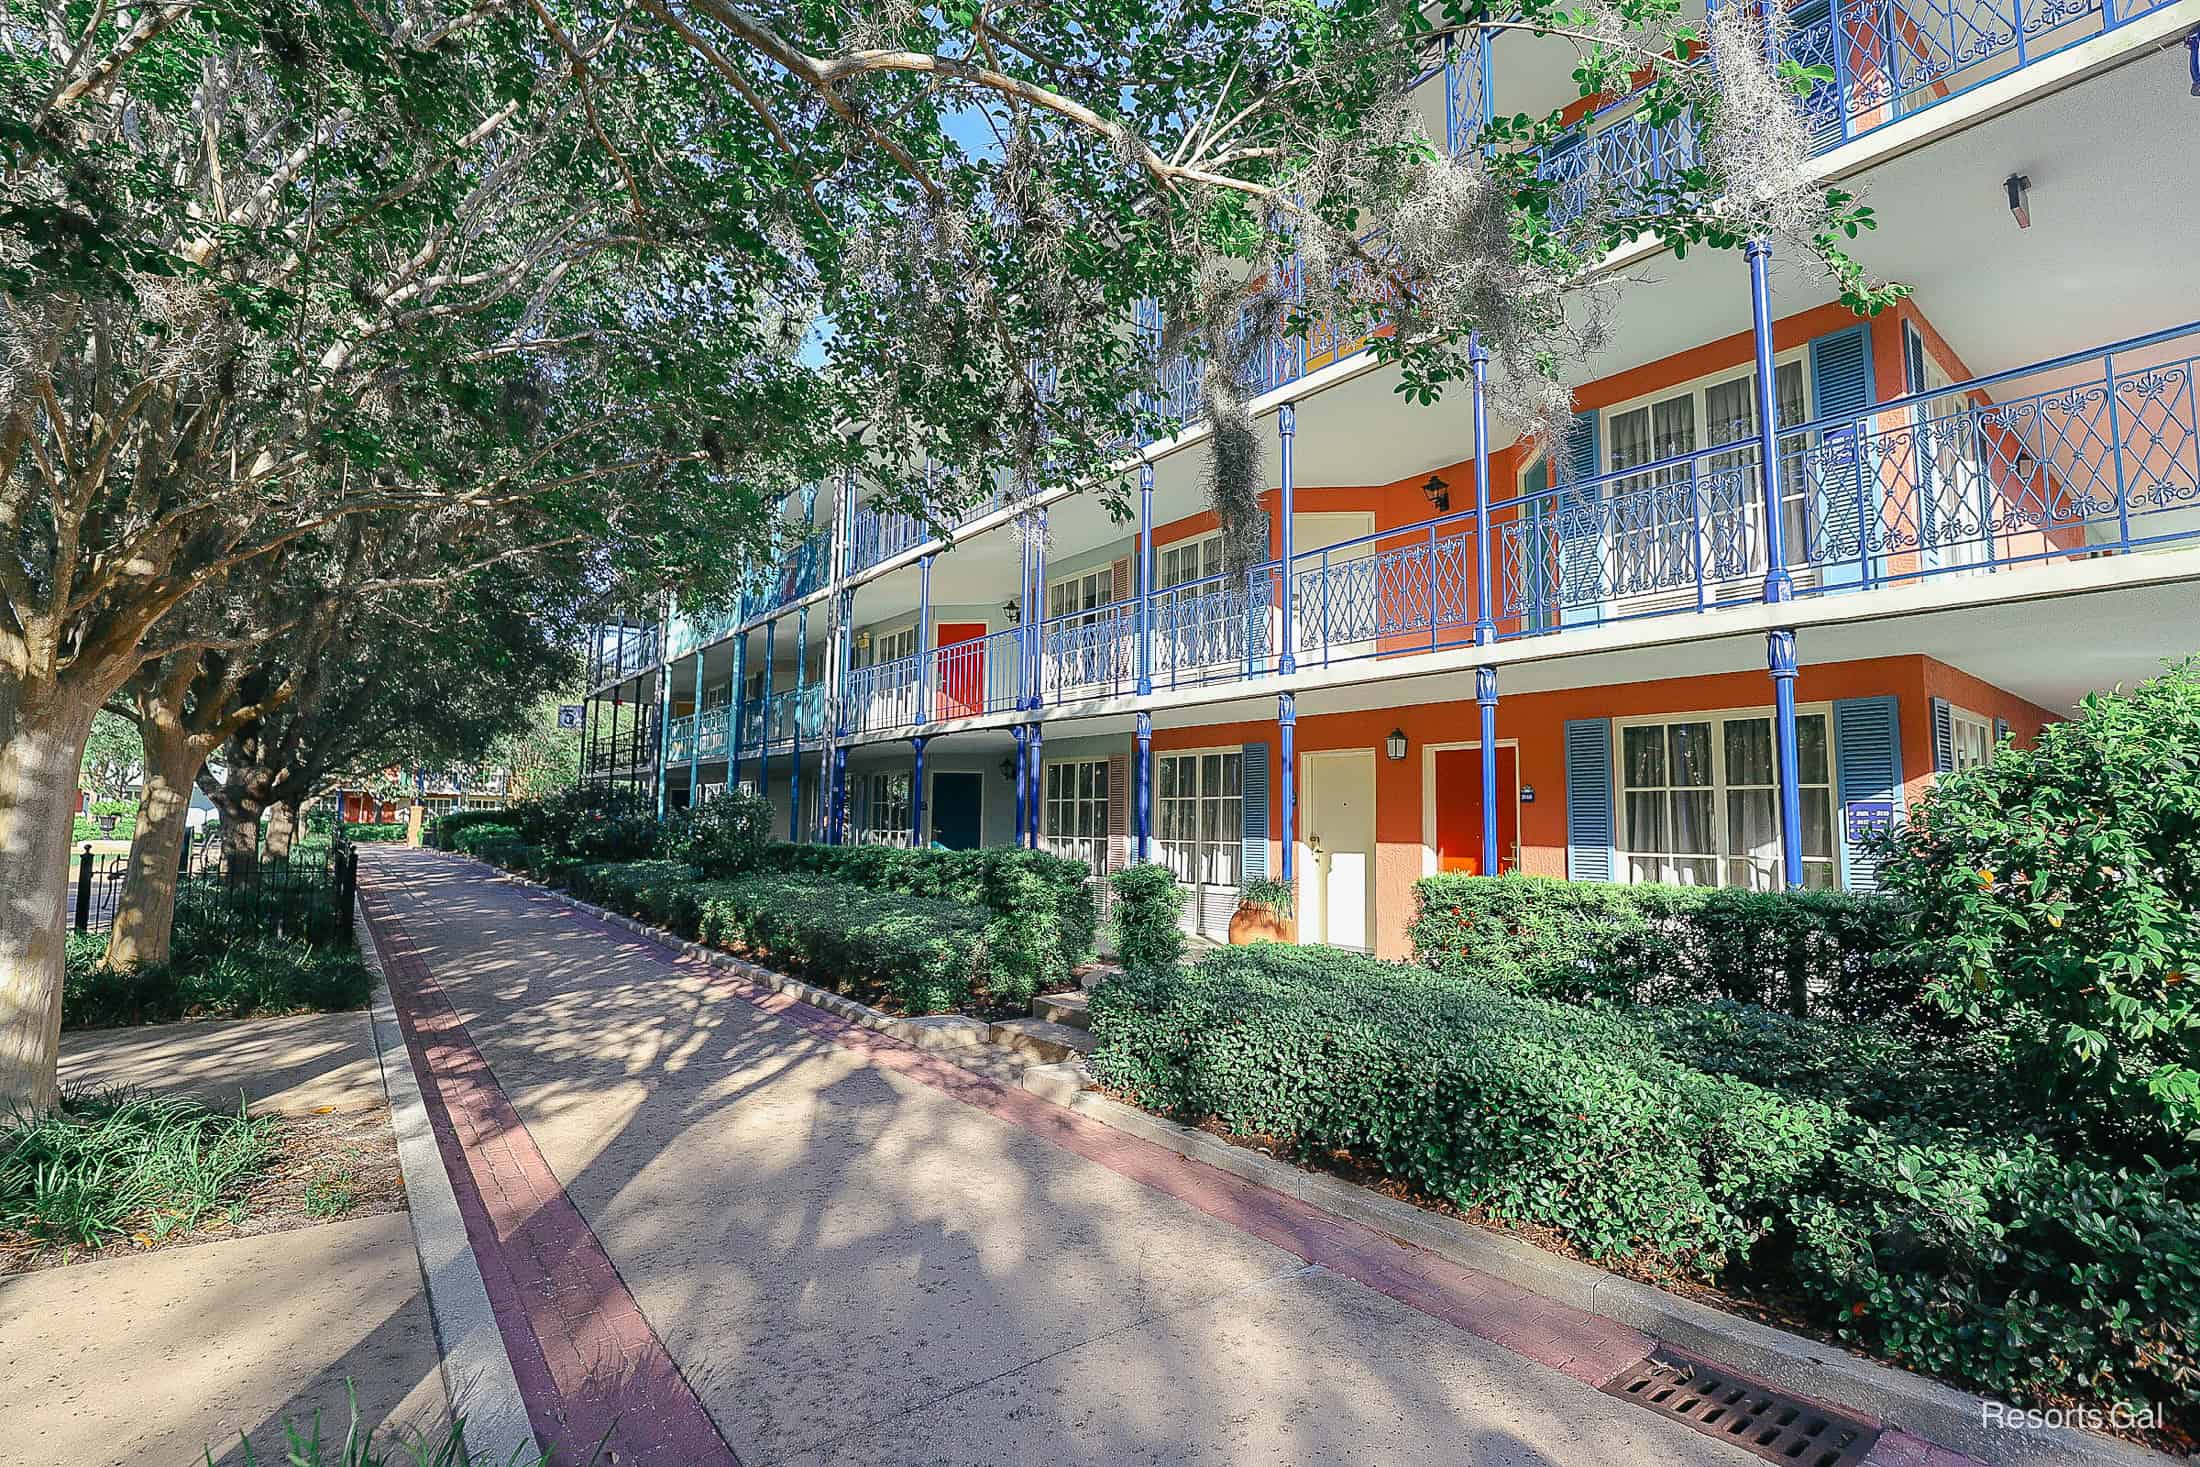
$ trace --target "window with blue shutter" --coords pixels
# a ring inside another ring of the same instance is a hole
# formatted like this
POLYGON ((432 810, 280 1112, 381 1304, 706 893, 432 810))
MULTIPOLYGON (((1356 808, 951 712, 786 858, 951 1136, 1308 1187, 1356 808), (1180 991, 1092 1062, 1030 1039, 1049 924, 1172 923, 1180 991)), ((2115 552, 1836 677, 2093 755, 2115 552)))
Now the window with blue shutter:
POLYGON ((1996 717, 1993 722, 1995 744, 1997 750, 2009 741, 2011 736, 2011 727, 2007 719, 1996 717))
POLYGON ((1857 422, 1875 402, 1869 323, 1861 323, 1811 341, 1812 417, 1821 422, 1816 443, 1807 450, 1816 522, 1820 527, 1820 543, 1810 548, 1821 567, 1821 583, 1832 586, 1861 584, 1870 578, 1872 559, 1869 530, 1873 523, 1875 478, 1861 445, 1871 425, 1857 422))
POLYGON ((1935 774, 1946 774, 1956 769, 1954 720, 1952 707, 1945 699, 1933 698, 1930 702, 1931 732, 1935 774))
POLYGON ((1604 528, 1600 486, 1593 483, 1599 471, 1598 419, 1594 411, 1575 414, 1565 443, 1569 473, 1557 496, 1556 530, 1558 542, 1560 621, 1566 625, 1594 624, 1602 618, 1604 528))
POLYGON ((1616 881, 1616 869, 1611 720, 1607 719, 1569 720, 1565 726, 1567 850, 1568 879, 1583 881, 1616 881))
POLYGON ((1899 822, 1902 811, 1902 771, 1898 699, 1889 695, 1835 701, 1833 706, 1836 777, 1841 809, 1837 812, 1842 886, 1848 891, 1876 891, 1878 862, 1855 838, 1883 812, 1888 823, 1899 822))
POLYGON ((1247 883, 1268 878, 1267 840, 1269 825, 1268 801, 1269 783, 1268 744, 1264 743, 1247 743, 1242 749, 1241 799, 1242 880, 1247 883))

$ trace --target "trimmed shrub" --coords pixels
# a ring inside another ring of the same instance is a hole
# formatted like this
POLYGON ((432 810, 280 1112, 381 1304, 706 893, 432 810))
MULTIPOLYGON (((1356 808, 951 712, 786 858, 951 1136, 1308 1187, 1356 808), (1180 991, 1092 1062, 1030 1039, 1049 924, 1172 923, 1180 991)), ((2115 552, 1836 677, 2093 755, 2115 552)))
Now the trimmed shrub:
POLYGON ((767 798, 752 791, 737 788, 722 791, 695 807, 676 809, 667 814, 658 854, 692 865, 710 877, 727 877, 757 868, 770 841, 775 812, 767 798))
POLYGON ((1902 941, 1908 921, 1901 907, 1881 897, 1834 892, 1768 893, 1740 889, 1576 882, 1542 877, 1441 875, 1416 882, 1416 915, 1409 932, 1417 960, 1432 969, 1568 1001, 1655 1003, 1723 998, 1825 1017, 1864 1019, 1917 1014, 1918 969, 1887 960, 1902 941))
POLYGON ((381 822, 377 823, 348 823, 343 827, 345 838, 355 844, 404 842, 410 833, 407 824, 403 822, 381 822))
POLYGON ((450 836, 448 849, 464 854, 480 855, 486 845, 502 842, 509 843, 519 841, 518 831, 512 825, 493 822, 478 822, 465 825, 450 836))
POLYGON ((469 828, 492 825, 518 830, 521 819, 518 806, 510 809, 493 809, 487 808, 450 812, 428 821, 423 836, 424 843, 438 849, 455 850, 457 837, 469 828))
POLYGON ((2087 695, 2077 720, 2050 725, 2030 751, 2005 745, 1984 765, 1944 777, 1911 808, 1906 825, 1882 844, 1879 881, 1913 913, 1892 941, 1929 979, 1929 999, 1964 1019, 1996 1022, 2027 1009, 2044 1017, 2042 1048, 2027 1056, 2059 1093, 2129 1115, 2165 1140, 2200 1130, 2200 938, 2200 661, 2187 661, 2128 693, 2087 695))
POLYGON ((2075 1398, 2165 1405, 2189 1423, 2200 1396, 2200 1183, 2192 1167, 2139 1166, 2112 1171, 2060 1158, 2034 1143, 1994 1141, 1954 1131, 1906 1127, 1868 1130, 1840 1152, 1823 1186, 1795 1204, 1794 1276, 1846 1338, 1910 1368, 1967 1381, 2000 1396, 2038 1401, 2075 1398))
POLYGON ((761 863, 766 870, 813 872, 868 888, 982 907, 993 914, 986 962, 990 988, 1005 998, 1020 990, 1027 996, 1044 986, 1068 982, 1074 969, 1093 955, 1098 921, 1089 868, 1085 863, 1043 852, 1012 848, 953 851, 870 845, 841 846, 779 842, 767 847, 761 863))
POLYGON ((1791 1193, 1828 1155, 1841 1117, 1833 1108, 1671 1064, 1641 1032, 1613 1018, 1334 950, 1266 944, 1212 953, 1195 966, 1105 984, 1093 997, 1094 1073, 1145 1106, 1191 1121, 1214 1118, 1235 1132, 1277 1136, 1306 1154, 1340 1148, 1435 1197, 1500 1218, 1555 1228, 1596 1257, 1650 1254, 1710 1271, 1749 1251, 1777 1222, 1791 1193))
POLYGON ((1186 941, 1182 929, 1183 893, 1172 871, 1164 865, 1148 862, 1130 866, 1110 876, 1113 920, 1118 958, 1126 973, 1134 977, 1165 976, 1174 972, 1182 960, 1186 941))
POLYGON ((909 1015, 946 1012, 970 1006, 973 978, 988 926, 984 913, 944 900, 874 892, 845 882, 805 875, 761 873, 693 886, 692 895, 698 914, 697 937, 715 946, 754 949, 828 987, 865 1002, 888 998, 909 1015))

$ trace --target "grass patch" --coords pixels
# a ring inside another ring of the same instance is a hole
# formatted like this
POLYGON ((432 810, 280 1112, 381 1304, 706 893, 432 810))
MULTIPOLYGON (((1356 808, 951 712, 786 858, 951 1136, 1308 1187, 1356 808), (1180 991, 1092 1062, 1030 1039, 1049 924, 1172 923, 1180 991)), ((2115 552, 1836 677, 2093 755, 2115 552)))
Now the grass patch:
POLYGON ((347 1148, 343 1155, 318 1165, 307 1179, 303 1189, 301 1203, 304 1215, 318 1219, 329 1219, 345 1215, 356 1207, 360 1198, 359 1154, 356 1148, 347 1148))
MULTIPOLYGON (((283 1467, 549 1467, 550 1454, 529 1455, 519 1447, 506 1459, 471 1453, 463 1438, 464 1417, 457 1417, 435 1434, 419 1433, 406 1437, 376 1439, 372 1426, 361 1419, 355 1386, 346 1378, 350 1419, 341 1437, 326 1437, 319 1412, 306 1427, 286 1419, 283 1467)), ((259 1460, 248 1439, 240 1437, 244 1467, 258 1467, 259 1460)), ((603 1457, 601 1444, 581 1466, 591 1467, 603 1457)), ((215 1459, 209 1449, 203 1458, 207 1467, 213 1467, 215 1459)))
POLYGON ((120 1092, 68 1095, 57 1110, 43 1117, 0 1123, 0 1245, 39 1247, 46 1244, 93 1249, 131 1236, 152 1243, 198 1227, 217 1215, 231 1222, 240 1219, 247 1191, 277 1150, 280 1120, 211 1110, 195 1102, 120 1092))

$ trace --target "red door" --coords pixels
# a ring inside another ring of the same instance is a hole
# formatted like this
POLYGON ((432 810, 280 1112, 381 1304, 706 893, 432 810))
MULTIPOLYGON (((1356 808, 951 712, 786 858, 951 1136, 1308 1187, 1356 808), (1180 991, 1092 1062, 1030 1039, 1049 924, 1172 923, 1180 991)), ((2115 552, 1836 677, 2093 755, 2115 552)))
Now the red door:
POLYGON ((937 668, 934 682, 940 696, 940 705, 935 711, 935 718, 953 718, 979 715, 985 711, 985 639, 988 630, 985 623, 942 623, 937 628, 937 668))
MULTIPOLYGON (((1439 871, 1482 874, 1482 838, 1481 757, 1479 749, 1446 749, 1434 753, 1437 862, 1439 871)), ((1518 860, 1517 748, 1500 744, 1496 751, 1497 827, 1500 874, 1517 868, 1518 860)))

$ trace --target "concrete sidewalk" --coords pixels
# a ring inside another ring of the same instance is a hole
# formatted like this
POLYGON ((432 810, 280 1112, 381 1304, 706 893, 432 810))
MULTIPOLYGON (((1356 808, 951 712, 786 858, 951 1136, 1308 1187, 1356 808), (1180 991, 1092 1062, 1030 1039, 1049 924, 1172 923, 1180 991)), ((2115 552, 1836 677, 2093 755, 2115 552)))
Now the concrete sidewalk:
MULTIPOLYGON (((514 1292, 499 1313, 539 1432, 566 1401, 650 1372, 660 1348, 678 1375, 643 1383, 666 1412, 689 1393, 740 1463, 1151 1463, 1736 1464, 1756 1459, 1616 1400, 1453 1321, 1529 1305, 1436 1294, 1420 1275, 1375 1288, 1308 1259, 1366 1246, 1363 1229, 1254 1215, 1253 1188, 1190 1206, 1183 1167, 1233 1186, 1234 1180, 1127 1140, 1069 1145, 1029 1113, 974 1102, 914 1064, 867 1054, 792 1013, 780 1018, 731 994, 710 968, 685 963, 460 861, 426 852, 371 851, 361 865, 371 916, 407 949, 391 986, 456 1082, 443 1092, 468 1143, 483 1228, 510 1283, 576 1281, 553 1310, 514 1292), (1292 1227, 1320 1233, 1319 1246, 1277 1246, 1292 1227), (533 1222, 563 1207, 577 1222, 537 1233, 533 1222)), ((1522 1315, 1520 1328, 1619 1362, 1641 1337, 1578 1338, 1579 1322, 1522 1315)), ((641 1449, 620 1462, 673 1461, 641 1449)))
POLYGON ((327 1107, 347 1112, 386 1104, 367 1010, 239 1020, 195 1020, 143 1026, 64 1031, 60 1047, 60 1078, 64 1088, 121 1086, 163 1094, 188 1095, 210 1106, 233 1109, 242 1095, 254 1111, 301 1114, 327 1107))

